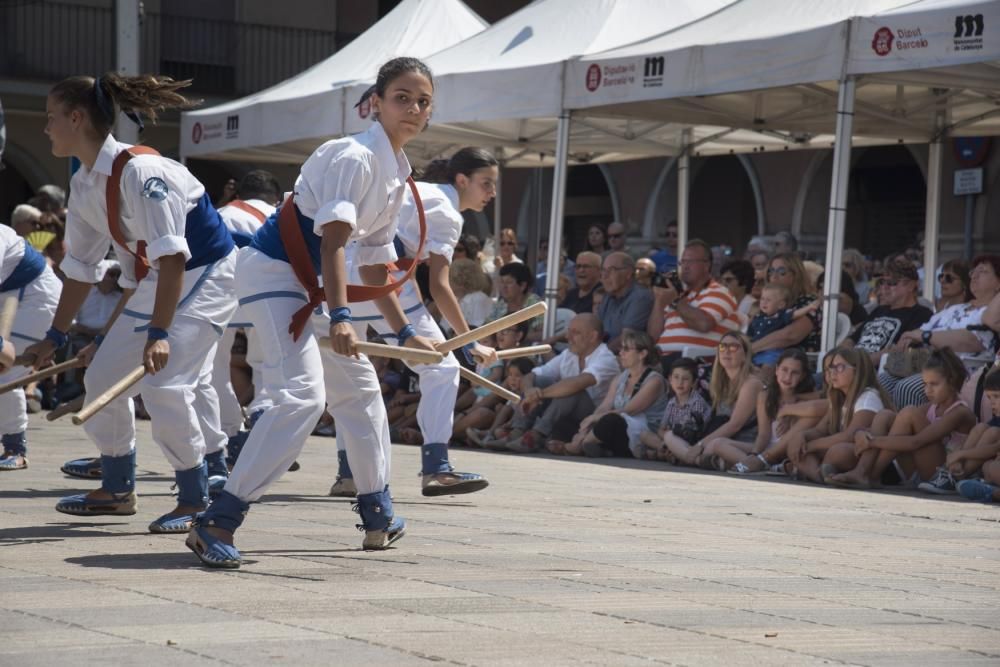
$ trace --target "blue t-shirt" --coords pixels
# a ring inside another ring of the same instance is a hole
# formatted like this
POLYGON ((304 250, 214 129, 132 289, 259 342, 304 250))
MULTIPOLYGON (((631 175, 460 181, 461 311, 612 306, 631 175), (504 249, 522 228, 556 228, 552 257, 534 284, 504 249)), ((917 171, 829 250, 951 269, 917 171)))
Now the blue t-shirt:
MULTIPOLYGON (((281 239, 279 228, 280 206, 261 226, 255 234, 249 246, 255 248, 271 258, 290 263, 287 253, 281 239)), ((301 232, 316 274, 321 275, 321 237, 314 232, 314 221, 301 213, 296 205, 295 211, 301 232)))
POLYGON ((787 309, 770 316, 763 313, 759 313, 754 317, 749 326, 747 332, 752 341, 756 341, 771 333, 779 330, 787 326, 792 322, 794 310, 787 309))

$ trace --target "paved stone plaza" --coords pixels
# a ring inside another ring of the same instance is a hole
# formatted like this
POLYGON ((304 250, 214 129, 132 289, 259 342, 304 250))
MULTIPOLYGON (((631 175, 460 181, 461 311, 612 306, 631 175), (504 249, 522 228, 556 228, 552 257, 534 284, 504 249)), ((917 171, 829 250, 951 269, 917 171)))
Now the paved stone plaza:
POLYGON ((454 456, 462 468, 487 474, 493 486, 476 495, 424 499, 419 493, 417 447, 395 447, 393 485, 397 511, 409 520, 409 534, 387 553, 362 553, 350 501, 325 497, 335 471, 334 440, 310 437, 298 472, 287 474, 251 512, 238 540, 247 563, 238 571, 208 571, 183 545, 183 536, 150 536, 146 524, 171 507, 169 467, 150 439, 148 421, 139 425, 139 512, 135 517, 73 518, 52 510, 58 497, 93 486, 58 473, 61 461, 93 452, 82 431, 65 420, 54 425, 34 416, 30 433, 30 469, 0 476, 0 665, 317 664, 592 665, 705 664, 999 665, 1000 661, 1000 507, 896 493, 862 493, 755 478, 671 470, 660 465, 626 461, 608 463, 459 451, 454 456))

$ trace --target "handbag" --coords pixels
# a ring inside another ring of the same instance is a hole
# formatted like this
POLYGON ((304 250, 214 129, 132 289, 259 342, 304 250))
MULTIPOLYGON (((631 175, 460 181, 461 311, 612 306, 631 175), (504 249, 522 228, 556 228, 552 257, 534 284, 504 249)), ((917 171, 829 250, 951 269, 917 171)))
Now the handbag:
POLYGON ((931 353, 931 348, 924 346, 912 347, 905 350, 889 351, 884 368, 885 372, 897 378, 904 378, 921 373, 931 353))

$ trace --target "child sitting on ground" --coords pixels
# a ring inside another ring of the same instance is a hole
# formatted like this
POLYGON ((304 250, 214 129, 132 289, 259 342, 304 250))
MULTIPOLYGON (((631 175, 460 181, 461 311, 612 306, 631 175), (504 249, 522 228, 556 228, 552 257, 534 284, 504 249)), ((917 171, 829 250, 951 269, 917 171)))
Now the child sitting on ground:
MULTIPOLYGON (((515 414, 515 405, 510 400, 497 407, 493 418, 487 429, 469 428, 465 431, 469 445, 483 446, 484 442, 502 440, 509 435, 511 422, 515 414)), ((521 357, 507 361, 503 386, 516 394, 522 395, 522 379, 534 370, 535 364, 529 357, 521 357)))
MULTIPOLYGON (((453 439, 461 441, 466 439, 468 430, 473 429, 477 431, 489 427, 493 420, 496 409, 504 403, 503 399, 485 387, 471 386, 460 395, 456 405, 453 428, 453 439)), ((530 322, 524 322, 502 330, 496 334, 496 349, 500 351, 518 348, 528 334, 530 322)), ((478 363, 474 372, 495 383, 501 383, 508 372, 502 359, 488 365, 478 363)))
POLYGON ((921 483, 918 488, 923 491, 938 494, 953 494, 957 492, 956 486, 963 480, 974 480, 980 477, 984 464, 996 458, 1000 452, 1000 367, 991 371, 985 378, 984 389, 992 411, 992 420, 974 426, 961 446, 948 454, 944 464, 930 481, 921 483))
POLYGON ((668 380, 670 395, 657 434, 647 430, 640 437, 640 442, 645 448, 645 457, 675 463, 679 461, 692 466, 695 460, 690 453, 693 443, 697 442, 711 418, 712 412, 711 406, 696 386, 698 368, 696 360, 687 358, 680 358, 672 364, 668 380))
MULTIPOLYGON (((795 310, 788 308, 790 294, 789 289, 781 285, 769 284, 763 288, 759 302, 760 311, 751 321, 748 327, 747 333, 752 342, 759 341, 769 334, 787 327, 792 321, 807 316, 818 308, 821 303, 818 299, 803 307, 795 310)), ((770 367, 766 370, 772 370, 784 349, 770 349, 755 353, 752 358, 753 364, 760 367, 770 367)))

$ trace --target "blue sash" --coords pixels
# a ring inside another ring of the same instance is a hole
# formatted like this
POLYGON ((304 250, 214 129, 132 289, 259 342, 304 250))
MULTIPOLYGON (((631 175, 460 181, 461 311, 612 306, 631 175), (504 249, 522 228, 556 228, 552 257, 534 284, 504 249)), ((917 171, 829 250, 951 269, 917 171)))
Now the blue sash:
POLYGON ((22 258, 11 274, 0 285, 0 292, 10 291, 20 289, 33 281, 42 274, 47 264, 45 257, 25 241, 25 251, 22 258))
MULTIPOLYGON (((280 206, 256 232, 249 246, 272 258, 290 263, 287 253, 281 240, 278 223, 280 212, 280 206)), ((314 220, 304 216, 296 205, 295 213, 315 271, 319 276, 322 272, 321 265, 321 238, 314 233, 314 220)))
POLYGON ((235 246, 233 238, 221 217, 205 192, 199 201, 197 206, 188 213, 186 217, 184 236, 192 256, 185 265, 185 271, 211 264, 227 256, 235 246))

